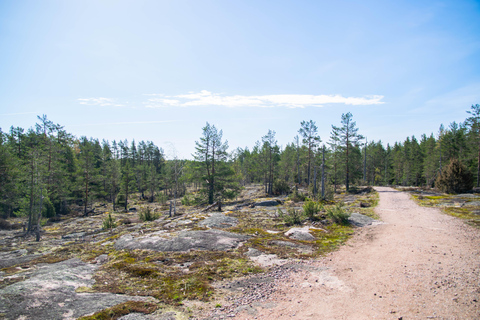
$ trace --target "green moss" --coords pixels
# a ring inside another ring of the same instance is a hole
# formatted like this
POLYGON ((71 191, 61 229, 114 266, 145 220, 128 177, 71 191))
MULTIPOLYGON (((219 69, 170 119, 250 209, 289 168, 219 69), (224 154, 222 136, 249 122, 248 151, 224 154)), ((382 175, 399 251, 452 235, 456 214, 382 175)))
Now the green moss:
POLYGON ((327 233, 320 231, 315 231, 311 232, 319 239, 315 241, 317 250, 316 255, 323 255, 334 250, 345 243, 350 237, 354 232, 352 227, 348 226, 336 225, 334 225, 327 227, 327 233))
POLYGON ((452 216, 465 220, 467 220, 466 222, 471 225, 476 227, 480 226, 480 216, 476 214, 472 213, 471 209, 463 207, 448 207, 443 209, 444 212, 452 216))
POLYGON ((108 262, 101 267, 94 277, 96 283, 93 288, 99 292, 106 292, 152 296, 165 303, 179 305, 184 299, 207 301, 212 297, 214 290, 210 283, 214 281, 264 271, 238 253, 226 252, 194 251, 186 253, 158 253, 146 250, 139 250, 127 251, 124 250, 110 253, 108 262))
POLYGON ((82 287, 78 287, 75 291, 77 293, 91 293, 96 292, 90 287, 80 286, 82 287))
POLYGON ((150 314, 154 312, 158 309, 157 305, 152 303, 139 301, 129 301, 106 309, 89 316, 80 317, 78 320, 112 320, 117 319, 121 317, 130 313, 139 313, 150 314))

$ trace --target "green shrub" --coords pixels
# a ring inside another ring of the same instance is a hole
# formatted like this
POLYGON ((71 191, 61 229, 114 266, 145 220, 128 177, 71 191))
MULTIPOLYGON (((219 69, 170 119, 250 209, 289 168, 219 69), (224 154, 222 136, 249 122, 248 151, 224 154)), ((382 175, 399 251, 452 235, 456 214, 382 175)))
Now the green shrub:
POLYGON ((275 195, 279 195, 288 194, 291 192, 290 189, 288 182, 282 179, 277 179, 276 181, 275 179, 273 186, 273 190, 272 190, 275 195))
POLYGON ((142 208, 140 211, 139 218, 143 221, 153 221, 159 218, 159 214, 157 212, 157 214, 153 212, 152 211, 149 207, 145 207, 147 208, 142 208))
POLYGON ((162 192, 161 192, 157 194, 157 198, 159 203, 163 205, 166 205, 168 200, 168 196, 162 192))
POLYGON ((304 204, 303 207, 304 213, 310 220, 314 220, 315 219, 315 215, 319 213, 323 208, 322 204, 319 203, 311 200, 307 200, 304 204))
POLYGON ((55 208, 51 201, 50 201, 49 197, 45 197, 43 200, 43 205, 42 216, 48 218, 54 217, 56 215, 55 208))
POLYGON ((284 213, 279 207, 278 212, 279 217, 283 219, 286 225, 290 226, 291 225, 298 225, 302 223, 303 215, 300 211, 298 211, 293 208, 287 208, 287 213, 284 213))
POLYGON ((104 230, 111 229, 115 228, 117 226, 115 220, 112 216, 110 212, 109 212, 107 216, 103 219, 102 225, 102 229, 104 230))
POLYGON ((449 166, 444 167, 440 175, 437 179, 435 185, 440 191, 447 193, 462 193, 471 190, 473 187, 473 180, 472 176, 462 162, 457 159, 452 159, 448 165, 449 166))
POLYGON ((345 211, 342 203, 341 203, 327 209, 327 217, 329 217, 334 223, 342 225, 347 225, 349 224, 348 219, 350 215, 350 214, 345 211))
POLYGON ((192 196, 188 194, 185 194, 181 200, 181 204, 185 206, 191 206, 195 204, 195 198, 192 196))
POLYGON ((118 194, 116 199, 117 205, 121 207, 125 207, 125 200, 126 202, 125 195, 123 194, 118 194))
POLYGON ((295 202, 298 202, 305 201, 306 197, 306 195, 300 192, 295 188, 295 189, 292 194, 288 197, 289 199, 295 202))

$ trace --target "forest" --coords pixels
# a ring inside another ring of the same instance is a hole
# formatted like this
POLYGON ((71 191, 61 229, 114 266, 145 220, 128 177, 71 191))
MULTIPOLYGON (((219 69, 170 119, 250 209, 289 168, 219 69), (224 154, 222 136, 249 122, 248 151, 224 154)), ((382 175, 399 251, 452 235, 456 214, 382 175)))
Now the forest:
POLYGON ((380 141, 367 141, 361 134, 351 113, 343 114, 337 126, 332 124, 330 136, 320 138, 315 120, 302 121, 293 141, 284 146, 278 145, 275 131, 269 130, 250 148, 230 150, 221 130, 207 123, 201 131, 192 160, 166 159, 164 150, 150 141, 109 141, 83 137, 77 138, 43 115, 33 127, 27 130, 12 126, 8 132, 0 131, 0 216, 5 219, 13 216, 26 217, 25 231, 32 231, 42 218, 54 219, 58 216, 68 214, 72 204, 80 205, 85 216, 92 212, 94 202, 111 203, 114 210, 128 210, 129 198, 136 197, 151 202, 177 204, 171 199, 180 199, 183 205, 203 204, 218 205, 220 210, 223 202, 236 196, 243 186, 253 183, 264 185, 266 195, 288 194, 302 188, 308 190, 309 197, 320 200, 330 198, 341 189, 353 193, 358 185, 389 185, 438 187, 446 168, 455 164, 467 188, 479 187, 480 157, 480 105, 476 104, 466 111, 466 120, 461 123, 452 122, 448 126, 440 125, 438 132, 427 135, 406 137, 404 141, 385 145, 380 141))

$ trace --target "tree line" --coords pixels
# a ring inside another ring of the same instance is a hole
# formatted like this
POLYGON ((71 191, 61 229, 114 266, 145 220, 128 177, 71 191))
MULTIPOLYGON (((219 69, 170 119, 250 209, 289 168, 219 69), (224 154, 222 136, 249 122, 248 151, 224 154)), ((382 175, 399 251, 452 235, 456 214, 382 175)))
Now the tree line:
POLYGON ((12 126, 8 132, 0 131, 0 213, 5 219, 13 215, 28 217, 27 231, 33 231, 38 226, 40 217, 52 217, 68 213, 72 204, 80 205, 85 216, 93 210, 93 201, 112 203, 113 210, 127 210, 129 199, 134 195, 146 201, 166 203, 167 199, 182 198, 185 204, 201 203, 218 204, 219 210, 224 200, 235 198, 242 186, 252 183, 263 183, 265 193, 272 195, 292 192, 292 188, 306 188, 313 198, 327 197, 343 185, 348 192, 354 185, 408 185, 433 187, 442 170, 454 158, 464 166, 478 187, 480 180, 480 105, 472 105, 464 123, 451 122, 447 127, 441 126, 436 134, 408 137, 403 141, 385 145, 380 141, 369 141, 361 135, 351 113, 343 114, 338 124, 331 126, 330 136, 320 138, 315 120, 302 121, 294 140, 284 146, 278 145, 275 131, 269 130, 250 148, 240 148, 230 151, 222 131, 207 122, 197 142, 193 160, 167 159, 163 150, 150 141, 109 141, 83 137, 77 138, 65 131, 64 127, 51 121, 44 114, 33 127, 27 130, 12 126))

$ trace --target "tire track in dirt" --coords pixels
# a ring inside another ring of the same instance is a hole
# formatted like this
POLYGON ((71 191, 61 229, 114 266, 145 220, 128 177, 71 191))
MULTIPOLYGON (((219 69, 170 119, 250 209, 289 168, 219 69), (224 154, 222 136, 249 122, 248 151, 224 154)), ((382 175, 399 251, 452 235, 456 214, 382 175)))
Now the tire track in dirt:
POLYGON ((375 210, 385 224, 358 229, 354 236, 342 248, 312 263, 303 271, 292 274, 290 278, 278 285, 278 289, 271 299, 276 305, 273 309, 258 309, 257 314, 240 314, 235 319, 441 319, 480 319, 480 231, 467 225, 462 221, 442 213, 437 209, 418 206, 408 194, 385 187, 377 187, 381 200, 375 210))

